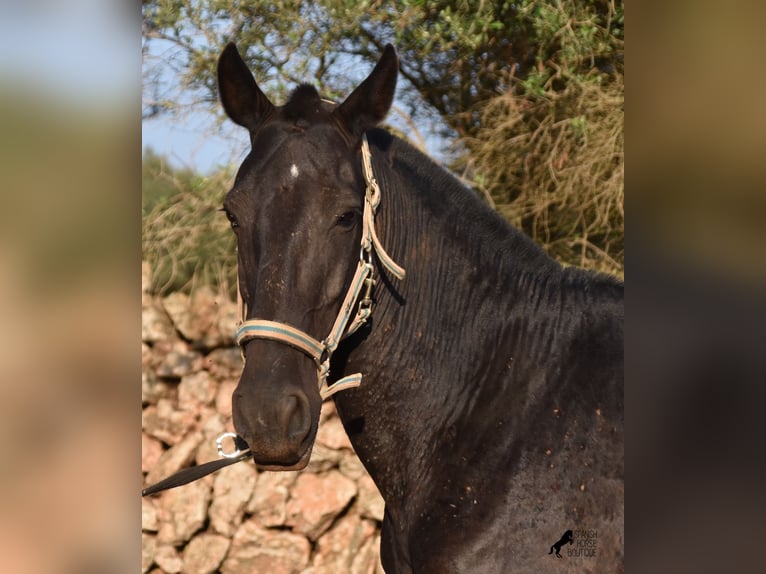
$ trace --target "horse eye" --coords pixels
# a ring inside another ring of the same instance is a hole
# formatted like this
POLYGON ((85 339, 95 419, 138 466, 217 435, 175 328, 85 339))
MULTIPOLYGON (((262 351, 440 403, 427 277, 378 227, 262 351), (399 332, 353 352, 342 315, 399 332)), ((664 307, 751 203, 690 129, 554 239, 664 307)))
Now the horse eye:
POLYGON ((225 209, 221 209, 222 212, 223 210, 226 216, 229 221, 232 228, 233 229, 238 227, 238 224, 236 219, 230 212, 225 209))
POLYGON ((348 211, 337 217, 336 222, 337 225, 343 228, 350 228, 354 226, 356 222, 357 218, 357 212, 353 211, 348 211))

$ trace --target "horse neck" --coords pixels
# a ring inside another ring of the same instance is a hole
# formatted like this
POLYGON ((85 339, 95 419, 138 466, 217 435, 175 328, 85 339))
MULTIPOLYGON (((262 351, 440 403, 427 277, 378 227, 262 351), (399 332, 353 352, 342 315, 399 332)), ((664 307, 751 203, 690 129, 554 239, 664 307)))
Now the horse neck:
POLYGON ((366 376, 360 388, 345 396, 337 394, 336 405, 358 455, 370 472, 387 502, 404 496, 408 483, 427 479, 435 444, 450 432, 450 428, 473 407, 476 387, 504 366, 509 357, 502 340, 508 337, 508 320, 521 300, 523 283, 531 277, 557 272, 559 267, 527 238, 516 232, 446 172, 415 151, 395 142, 386 154, 378 148, 375 169, 383 193, 378 232, 387 251, 408 273, 402 282, 380 273, 371 330, 349 355, 347 372, 362 371, 366 376))

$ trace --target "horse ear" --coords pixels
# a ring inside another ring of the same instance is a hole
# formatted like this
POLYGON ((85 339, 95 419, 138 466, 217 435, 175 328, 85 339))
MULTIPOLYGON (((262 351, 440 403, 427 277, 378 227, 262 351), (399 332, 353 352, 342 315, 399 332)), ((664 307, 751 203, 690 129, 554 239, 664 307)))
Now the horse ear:
POLYGON ((387 44, 380 59, 371 73, 348 97, 334 112, 340 118, 342 123, 356 139, 360 138, 366 130, 379 124, 386 116, 392 104, 396 86, 399 62, 395 49, 391 44, 387 44))
POLYGON ((274 107, 257 85, 253 76, 233 43, 228 43, 219 58, 217 70, 219 93, 222 104, 227 114, 232 121, 253 131, 258 126, 265 115, 274 107))

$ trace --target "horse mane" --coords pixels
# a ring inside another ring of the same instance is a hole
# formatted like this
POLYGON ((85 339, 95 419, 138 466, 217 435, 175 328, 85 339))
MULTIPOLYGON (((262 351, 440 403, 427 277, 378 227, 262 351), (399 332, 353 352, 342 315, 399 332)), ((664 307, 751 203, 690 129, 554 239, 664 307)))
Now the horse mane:
POLYGON ((495 264, 517 266, 530 264, 536 269, 557 270, 561 267, 526 235, 514 227, 484 201, 477 192, 464 184, 453 174, 409 143, 382 130, 373 130, 367 134, 371 142, 385 151, 389 156, 391 164, 400 176, 404 177, 418 193, 418 198, 436 213, 443 213, 457 233, 466 233, 472 240, 466 243, 479 251, 472 253, 478 261, 489 260, 495 264))
POLYGON ((497 280, 510 287, 512 282, 534 282, 540 289, 550 292, 562 289, 577 291, 601 291, 614 293, 620 296, 623 288, 622 282, 609 275, 574 267, 563 267, 523 232, 513 226, 482 199, 479 193, 462 183, 457 177, 414 146, 384 130, 376 129, 368 132, 369 141, 389 156, 390 165, 416 189, 420 199, 434 212, 443 214, 453 227, 455 233, 466 236, 470 241, 462 242, 471 252, 467 255, 483 269, 497 273, 497 280))

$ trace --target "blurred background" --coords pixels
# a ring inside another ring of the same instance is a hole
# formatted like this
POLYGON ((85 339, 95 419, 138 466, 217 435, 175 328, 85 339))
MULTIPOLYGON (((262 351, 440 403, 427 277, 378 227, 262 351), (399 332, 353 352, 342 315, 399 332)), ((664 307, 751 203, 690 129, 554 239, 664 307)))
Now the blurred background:
POLYGON ((139 411, 140 350, 136 337, 139 329, 140 247, 140 99, 141 66, 138 9, 120 1, 80 0, 64 3, 47 0, 0 3, 0 429, 0 572, 136 572, 139 559, 138 525, 139 441, 131 436, 139 411))

